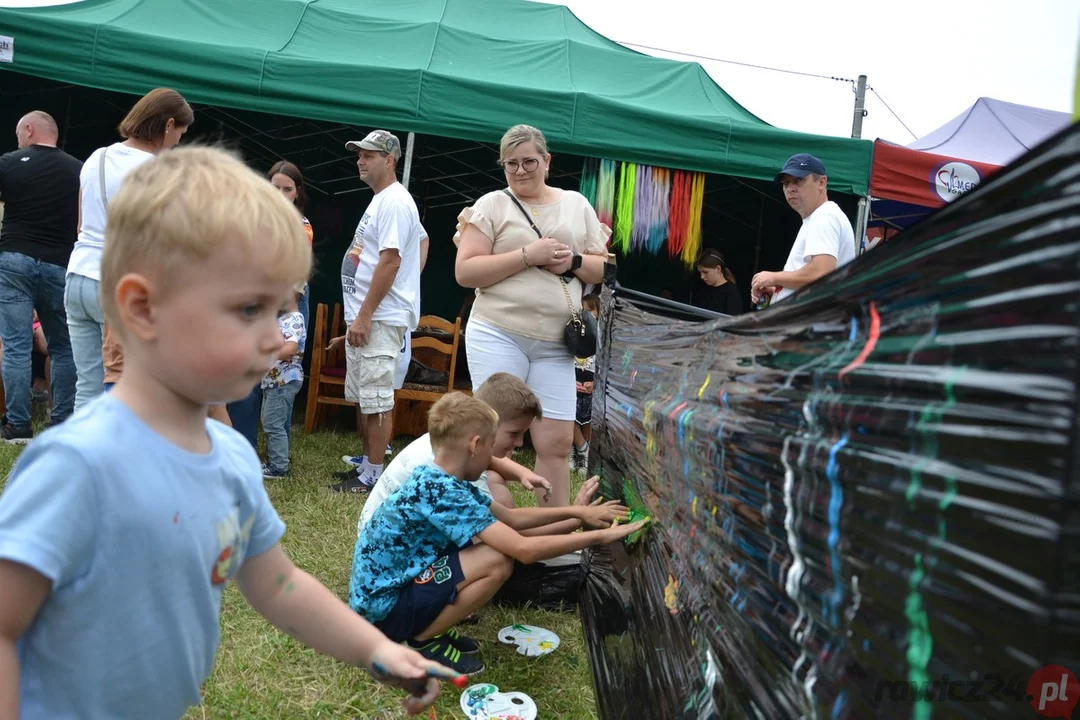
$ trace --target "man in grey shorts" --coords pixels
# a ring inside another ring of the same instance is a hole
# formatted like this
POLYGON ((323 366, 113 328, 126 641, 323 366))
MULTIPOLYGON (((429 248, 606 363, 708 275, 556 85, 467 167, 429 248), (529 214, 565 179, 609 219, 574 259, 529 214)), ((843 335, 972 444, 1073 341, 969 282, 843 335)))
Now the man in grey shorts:
POLYGON ((360 221, 342 264, 342 284, 345 321, 348 329, 345 337, 346 365, 345 397, 359 406, 358 432, 362 439, 364 453, 347 479, 330 487, 340 492, 365 492, 377 482, 382 472, 386 448, 392 432, 391 413, 394 406, 395 369, 405 334, 416 328, 419 317, 420 297, 420 222, 414 199, 396 178, 396 167, 401 155, 401 145, 397 137, 385 130, 375 130, 362 140, 347 142, 346 149, 357 152, 360 178, 373 190, 374 196, 360 221))

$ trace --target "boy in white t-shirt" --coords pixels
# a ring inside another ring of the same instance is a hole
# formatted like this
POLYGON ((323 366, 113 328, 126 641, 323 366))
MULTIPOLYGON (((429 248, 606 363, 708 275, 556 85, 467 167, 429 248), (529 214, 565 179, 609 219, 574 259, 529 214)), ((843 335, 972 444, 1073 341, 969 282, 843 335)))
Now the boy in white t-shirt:
POLYGON ((304 382, 302 362, 306 338, 306 329, 303 316, 299 310, 297 301, 303 296, 305 285, 300 284, 293 288, 295 299, 286 312, 278 318, 278 324, 285 344, 277 355, 275 364, 261 382, 262 399, 261 414, 262 425, 266 436, 267 461, 262 468, 264 479, 280 479, 288 476, 290 463, 290 443, 292 419, 295 399, 304 382))
POLYGON ((763 271, 756 274, 751 282, 751 299, 755 304, 764 296, 772 297, 772 303, 784 300, 797 290, 815 281, 855 258, 854 233, 850 221, 837 204, 827 198, 827 176, 824 164, 812 155, 802 153, 791 156, 775 179, 783 185, 785 197, 790 205, 802 218, 803 222, 782 272, 763 271))
POLYGON ((310 272, 311 253, 294 209, 282 195, 236 158, 213 148, 197 147, 165 152, 134 170, 111 202, 101 266, 101 305, 125 349, 125 369, 114 389, 33 441, 18 460, 0 500, 0 714, 34 720, 57 718, 146 718, 176 720, 198 702, 219 646, 222 593, 232 579, 248 603, 271 623, 312 648, 402 686, 404 677, 424 683, 405 703, 413 714, 436 699, 439 684, 429 675, 451 672, 386 638, 314 578, 293 565, 279 543, 286 528, 268 499, 255 450, 238 432, 206 418, 207 405, 245 398, 270 368, 284 343, 276 318, 292 302, 292 288, 310 272))
MULTIPOLYGON (((493 446, 492 461, 487 471, 472 483, 484 496, 507 507, 514 507, 514 502, 506 483, 508 479, 519 480, 529 491, 541 486, 550 492, 550 483, 507 457, 515 448, 522 446, 525 432, 542 413, 539 400, 525 382, 507 373, 496 373, 487 379, 473 394, 494 409, 500 418, 493 446)), ((389 463, 363 506, 358 525, 359 533, 386 498, 403 484, 417 467, 432 464, 435 455, 429 435, 425 434, 408 445, 389 463)), ((573 520, 555 524, 546 528, 537 528, 526 534, 549 534, 574 531, 582 526, 573 520)), ((574 504, 590 504, 592 493, 585 493, 574 504)), ((594 493, 596 484, 590 483, 594 493)))

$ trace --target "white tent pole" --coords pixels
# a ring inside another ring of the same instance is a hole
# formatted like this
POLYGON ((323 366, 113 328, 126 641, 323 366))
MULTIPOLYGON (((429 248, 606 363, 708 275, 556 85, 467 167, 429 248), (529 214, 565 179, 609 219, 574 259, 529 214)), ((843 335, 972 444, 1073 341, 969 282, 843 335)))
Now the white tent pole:
POLYGON ((405 188, 408 189, 410 181, 414 150, 415 136, 414 132, 408 132, 402 183, 405 188))
POLYGON ((859 198, 857 213, 857 224, 855 238, 855 252, 856 256, 860 255, 863 251, 863 240, 866 234, 870 217, 871 201, 870 196, 864 196, 859 198))

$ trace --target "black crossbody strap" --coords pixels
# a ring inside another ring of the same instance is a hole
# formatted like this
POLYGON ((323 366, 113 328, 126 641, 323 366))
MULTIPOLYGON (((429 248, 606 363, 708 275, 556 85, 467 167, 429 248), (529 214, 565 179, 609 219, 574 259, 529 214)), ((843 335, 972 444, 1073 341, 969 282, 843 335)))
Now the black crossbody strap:
POLYGON ((517 198, 511 193, 509 189, 503 191, 514 203, 525 217, 530 226, 536 233, 539 239, 543 237, 542 233, 532 220, 529 214, 517 198))

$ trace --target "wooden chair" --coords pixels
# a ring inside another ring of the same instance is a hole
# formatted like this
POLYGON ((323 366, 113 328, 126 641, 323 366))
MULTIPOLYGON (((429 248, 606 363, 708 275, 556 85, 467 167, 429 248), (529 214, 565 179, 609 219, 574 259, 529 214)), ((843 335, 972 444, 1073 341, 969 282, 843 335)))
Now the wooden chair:
POLYGON ((328 326, 329 310, 327 304, 321 303, 316 307, 314 331, 309 338, 311 345, 311 358, 307 401, 305 411, 305 431, 311 433, 318 424, 324 422, 328 408, 332 405, 356 408, 355 404, 344 399, 345 367, 344 348, 340 347, 331 353, 326 349, 330 339, 344 334, 342 322, 342 306, 335 303, 332 320, 328 326))
POLYGON ((402 389, 395 391, 394 438, 401 434, 421 434, 426 431, 426 415, 429 405, 437 401, 444 395, 455 390, 471 394, 470 384, 457 381, 457 363, 459 346, 461 342, 461 320, 457 317, 453 323, 437 316, 422 316, 412 338, 413 357, 434 367, 447 372, 446 384, 432 385, 405 382, 402 389), (425 329, 439 331, 447 336, 451 342, 444 342, 440 339, 422 334, 425 329))

